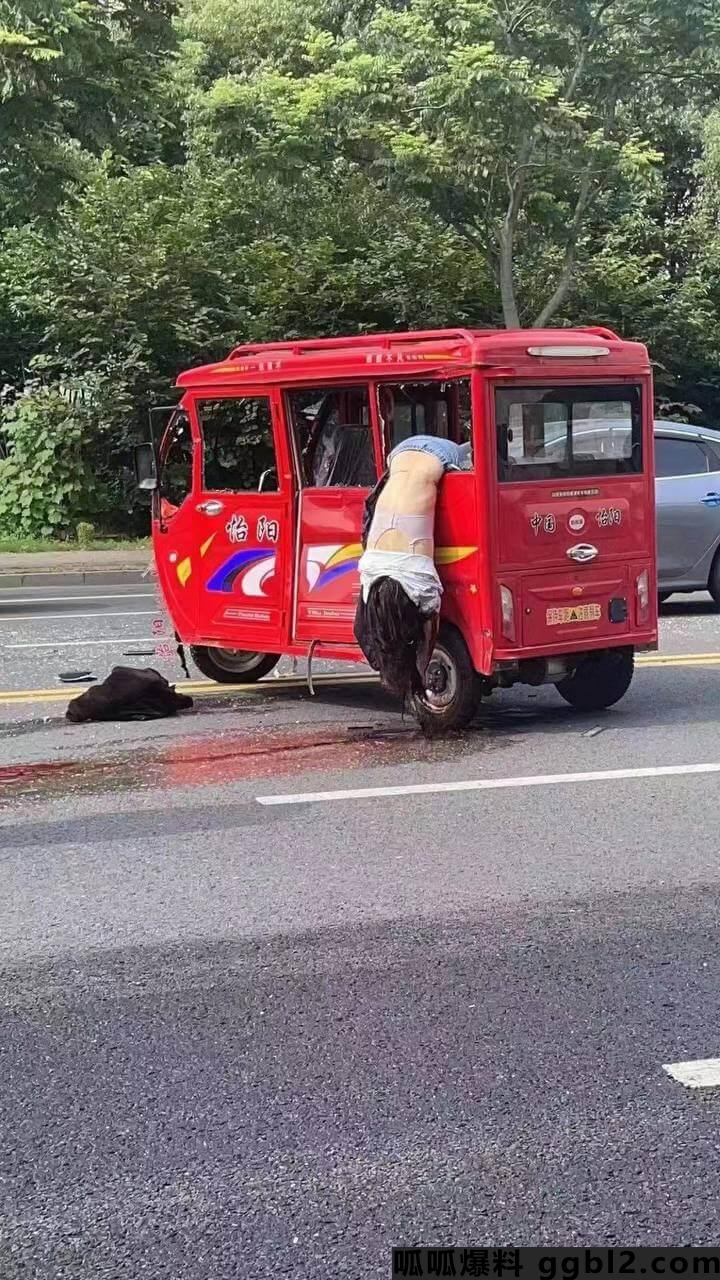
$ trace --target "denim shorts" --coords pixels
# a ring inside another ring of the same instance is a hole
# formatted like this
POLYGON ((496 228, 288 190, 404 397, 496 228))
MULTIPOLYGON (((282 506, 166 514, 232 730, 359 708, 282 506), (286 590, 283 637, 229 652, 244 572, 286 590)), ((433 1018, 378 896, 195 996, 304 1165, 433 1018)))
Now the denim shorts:
POLYGON ((401 453, 407 451, 417 451, 429 453, 442 463, 445 470, 452 469, 461 469, 463 460, 461 447, 452 441, 438 437, 426 435, 412 436, 398 444, 391 452, 388 457, 388 464, 401 453))

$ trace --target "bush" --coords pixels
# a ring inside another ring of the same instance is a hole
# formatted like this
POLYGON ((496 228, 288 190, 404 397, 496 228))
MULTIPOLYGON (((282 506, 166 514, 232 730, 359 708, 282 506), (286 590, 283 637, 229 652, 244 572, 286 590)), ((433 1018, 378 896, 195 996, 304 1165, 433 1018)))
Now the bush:
POLYGON ((99 496, 94 491, 94 482, 85 461, 86 442, 91 438, 94 425, 83 408, 72 404, 60 389, 32 386, 1 412, 6 456, 0 460, 0 534, 7 536, 49 537, 77 524, 79 519, 95 509, 99 496))
POLYGON ((78 543, 83 548, 90 546, 95 538, 95 526, 88 522, 80 522, 77 526, 76 534, 78 543))

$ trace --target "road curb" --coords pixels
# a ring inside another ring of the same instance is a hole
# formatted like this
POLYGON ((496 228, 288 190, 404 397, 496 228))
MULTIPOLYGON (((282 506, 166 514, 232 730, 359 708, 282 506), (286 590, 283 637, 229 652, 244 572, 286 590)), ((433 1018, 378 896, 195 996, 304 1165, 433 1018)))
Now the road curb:
POLYGON ((144 577, 146 570, 136 569, 118 570, 66 570, 35 572, 0 573, 0 590, 38 587, 42 588, 47 587, 98 586, 153 584, 154 578, 150 576, 144 577))

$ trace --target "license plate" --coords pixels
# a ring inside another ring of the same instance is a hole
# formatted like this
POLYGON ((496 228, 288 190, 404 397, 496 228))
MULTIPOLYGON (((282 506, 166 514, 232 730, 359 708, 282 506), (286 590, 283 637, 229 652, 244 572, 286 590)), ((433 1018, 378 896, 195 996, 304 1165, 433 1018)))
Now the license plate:
POLYGON ((546 612, 546 624, 550 626, 573 623, 593 622, 601 620, 603 610, 599 604, 594 603, 567 607, 549 608, 546 612))

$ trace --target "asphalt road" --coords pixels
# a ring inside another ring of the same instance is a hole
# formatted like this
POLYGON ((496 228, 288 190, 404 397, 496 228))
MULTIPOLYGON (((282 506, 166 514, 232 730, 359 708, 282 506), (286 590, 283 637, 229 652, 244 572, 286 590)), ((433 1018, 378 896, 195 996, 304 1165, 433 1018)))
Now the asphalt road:
MULTIPOLYGON (((287 1275, 309 1280, 386 1276, 392 1243, 504 1245, 714 1245, 719 1233, 714 1190, 720 1134, 720 1090, 686 1091, 663 1070, 664 1063, 720 1056, 720 967, 716 942, 720 881, 716 826, 719 774, 657 771, 718 764, 718 667, 686 656, 719 652, 717 616, 702 603, 667 606, 662 651, 680 655, 677 665, 641 667, 624 702, 603 716, 578 717, 550 691, 510 692, 490 702, 471 732, 429 743, 367 682, 324 686, 317 700, 279 680, 253 693, 202 698, 191 716, 152 724, 70 727, 58 701, 0 700, 0 1270, 1 1280, 143 1276, 198 1280, 287 1275), (478 781, 494 789, 448 790, 478 781), (308 794, 343 794, 305 804, 308 794)), ((33 668, 30 652, 8 646, 51 639, 54 623, 36 598, 24 620, 1 603, 3 689, 53 688, 55 666, 33 668)), ((131 616, 84 595, 81 608, 94 614, 92 633, 63 630, 62 640, 89 638, 87 661, 119 660, 110 638, 125 644, 151 601, 126 602, 131 616)))

